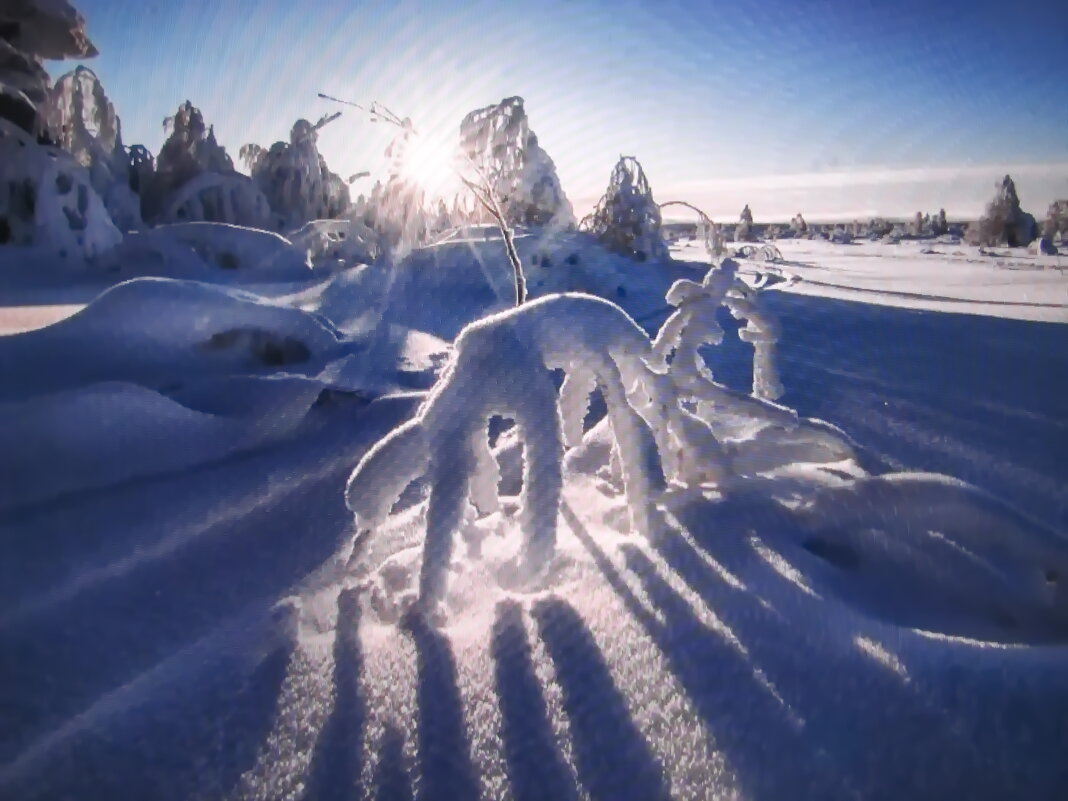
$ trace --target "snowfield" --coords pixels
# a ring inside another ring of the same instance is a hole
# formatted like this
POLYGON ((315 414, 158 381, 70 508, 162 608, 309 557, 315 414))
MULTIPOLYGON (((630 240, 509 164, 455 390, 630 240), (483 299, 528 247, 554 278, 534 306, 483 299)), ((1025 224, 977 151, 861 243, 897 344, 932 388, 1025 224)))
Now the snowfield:
POLYGON ((1068 466, 1066 276, 1025 256, 955 255, 960 247, 782 242, 783 263, 738 260, 736 272, 759 292, 716 276, 689 243, 674 246, 678 261, 636 261, 605 251, 584 233, 519 235, 532 303, 512 312, 502 241, 487 229, 469 229, 387 268, 378 262, 264 285, 255 269, 236 279, 134 278, 70 303, 78 288, 30 287, 0 314, 0 348, 0 473, 0 798, 446 798, 734 799, 1062 798, 1068 783, 1068 466), (691 400, 672 401, 665 380, 691 400))

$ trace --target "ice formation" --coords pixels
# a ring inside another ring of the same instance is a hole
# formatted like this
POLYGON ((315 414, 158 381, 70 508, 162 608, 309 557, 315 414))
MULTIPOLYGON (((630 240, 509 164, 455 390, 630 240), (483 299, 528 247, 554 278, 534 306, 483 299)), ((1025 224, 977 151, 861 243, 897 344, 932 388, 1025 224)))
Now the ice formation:
POLYGON ((591 214, 582 221, 581 227, 593 234, 610 250, 639 260, 668 258, 668 248, 661 234, 661 212, 653 197, 648 181, 639 162, 634 157, 621 157, 613 170, 607 191, 591 214))
POLYGON ((529 226, 574 227, 575 221, 572 208, 564 193, 552 159, 539 145, 537 137, 530 128, 521 97, 509 97, 496 104, 470 112, 461 123, 460 135, 463 154, 480 176, 494 192, 509 225, 529 226))
POLYGON ((289 142, 277 142, 268 149, 253 144, 242 147, 241 156, 246 161, 253 179, 268 200, 271 208, 280 219, 284 230, 292 230, 312 220, 336 218, 348 211, 351 205, 347 186, 341 177, 330 171, 317 147, 318 130, 338 116, 325 116, 314 125, 303 119, 297 121, 292 128, 289 142))
MULTIPOLYGON (((487 508, 495 491, 497 472, 485 443, 491 415, 515 419, 526 447, 520 521, 525 540, 523 571, 531 576, 543 568, 554 549, 562 480, 563 447, 579 444, 590 392, 596 387, 604 393, 634 529, 648 536, 653 535, 652 507, 666 480, 689 484, 720 480, 724 472, 721 448, 706 425, 682 408, 671 380, 648 367, 652 356, 647 336, 618 306, 590 295, 551 295, 468 325, 456 340, 454 358, 415 418, 380 441, 357 465, 348 483, 346 498, 361 533, 377 528, 407 484, 426 472, 431 486, 419 594, 424 605, 432 606, 442 598, 453 535, 461 525, 468 496, 487 508), (558 393, 552 378, 551 369, 562 369, 566 377, 558 393)), ((344 542, 341 557, 351 552, 352 542, 344 542)))

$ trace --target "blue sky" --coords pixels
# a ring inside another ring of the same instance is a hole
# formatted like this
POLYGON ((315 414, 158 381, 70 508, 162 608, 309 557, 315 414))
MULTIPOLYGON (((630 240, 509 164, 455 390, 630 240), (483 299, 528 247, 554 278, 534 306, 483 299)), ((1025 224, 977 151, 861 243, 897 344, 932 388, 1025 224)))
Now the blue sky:
MULTIPOLYGON (((161 122, 187 97, 201 109, 234 159, 242 143, 282 140, 296 118, 314 119, 337 107, 315 97, 319 91, 363 102, 377 99, 425 129, 456 128, 463 113, 510 95, 521 95, 542 145, 555 160, 565 189, 580 212, 594 203, 620 153, 640 158, 659 199, 690 199, 718 217, 732 218, 747 201, 758 219, 782 218, 800 210, 809 218, 893 214, 944 206, 952 213, 970 214, 982 207, 1000 173, 1013 172, 1025 206, 1040 214, 1054 196, 1068 196, 1068 3, 807 2, 796 1, 664 2, 362 2, 246 0, 75 0, 102 55, 85 63, 99 74, 122 119, 124 140, 157 151, 164 138, 161 122)), ((343 175, 381 168, 389 133, 352 110, 321 132, 320 147, 332 168, 343 175)), ((74 64, 49 64, 53 78, 74 64)))

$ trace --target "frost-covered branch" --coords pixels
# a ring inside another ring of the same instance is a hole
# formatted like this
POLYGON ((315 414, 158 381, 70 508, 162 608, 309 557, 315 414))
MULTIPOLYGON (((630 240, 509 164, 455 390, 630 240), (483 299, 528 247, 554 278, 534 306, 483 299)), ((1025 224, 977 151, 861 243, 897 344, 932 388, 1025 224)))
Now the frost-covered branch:
POLYGON ((526 540, 523 561, 527 574, 537 574, 554 551, 561 490, 564 447, 579 444, 590 393, 598 387, 605 398, 634 529, 650 537, 653 533, 652 509, 666 480, 686 484, 720 480, 724 471, 722 450, 706 424, 684 410, 670 377, 651 369, 652 346, 644 332, 618 306, 590 295, 551 295, 468 325, 456 340, 453 360, 415 418, 380 441, 358 464, 349 481, 345 498, 361 532, 371 531, 381 523, 407 484, 426 473, 431 486, 420 588, 422 603, 432 605, 442 597, 453 536, 460 527, 468 497, 475 497, 480 508, 487 508, 496 470, 485 444, 490 416, 499 415, 516 421, 525 445, 524 486, 519 519, 526 540), (551 378, 553 369, 561 369, 566 377, 559 394, 551 378))

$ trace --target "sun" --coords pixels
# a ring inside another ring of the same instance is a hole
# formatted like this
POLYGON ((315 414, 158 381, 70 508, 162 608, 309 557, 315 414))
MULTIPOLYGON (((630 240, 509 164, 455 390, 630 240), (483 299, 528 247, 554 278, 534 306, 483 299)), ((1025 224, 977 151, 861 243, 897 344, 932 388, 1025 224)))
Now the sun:
POLYGON ((401 175, 407 180, 417 185, 431 196, 445 196, 458 181, 456 174, 457 148, 455 142, 445 137, 425 134, 415 134, 410 139, 405 150, 403 159, 399 165, 401 175))

